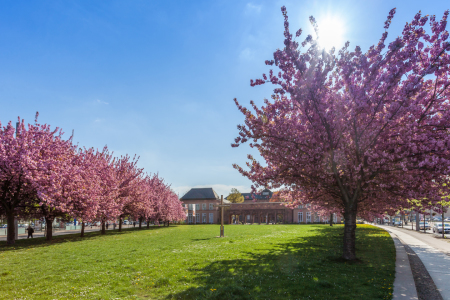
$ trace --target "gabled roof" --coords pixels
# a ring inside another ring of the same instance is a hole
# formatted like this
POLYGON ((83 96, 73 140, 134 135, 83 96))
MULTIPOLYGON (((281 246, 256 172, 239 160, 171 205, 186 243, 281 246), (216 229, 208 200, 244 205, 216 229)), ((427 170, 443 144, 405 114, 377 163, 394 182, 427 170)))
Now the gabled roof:
POLYGON ((220 199, 216 192, 211 188, 193 188, 187 192, 180 200, 216 200, 220 199))

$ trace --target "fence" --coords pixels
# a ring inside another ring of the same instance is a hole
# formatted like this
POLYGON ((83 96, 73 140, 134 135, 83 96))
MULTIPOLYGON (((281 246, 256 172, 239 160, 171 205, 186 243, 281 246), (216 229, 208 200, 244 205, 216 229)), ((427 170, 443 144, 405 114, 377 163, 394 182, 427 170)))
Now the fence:
MULTIPOLYGON (((5 235, 6 237, 7 233, 7 228, 0 228, 0 236, 3 235, 5 235)), ((18 230, 18 234, 25 234, 25 228, 23 227, 19 227, 18 230)))

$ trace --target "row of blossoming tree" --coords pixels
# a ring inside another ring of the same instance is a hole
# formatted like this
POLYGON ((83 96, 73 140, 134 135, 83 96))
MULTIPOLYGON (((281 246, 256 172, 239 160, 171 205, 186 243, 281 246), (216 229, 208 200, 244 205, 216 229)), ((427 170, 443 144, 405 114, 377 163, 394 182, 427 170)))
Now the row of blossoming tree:
MULTIPOLYGON (((150 175, 137 166, 138 158, 132 158, 127 155, 117 158, 106 147, 100 151, 92 148, 79 148, 72 144, 72 138, 64 140, 60 128, 52 129, 46 124, 39 124, 36 117, 35 124, 25 124, 23 120, 19 120, 17 128, 14 128, 10 121, 5 127, 0 124, 0 215, 5 215, 8 223, 7 232, 7 244, 15 244, 15 232, 14 219, 18 217, 23 218, 40 216, 45 218, 47 240, 52 239, 52 223, 57 216, 63 219, 76 218, 83 220, 81 235, 84 236, 84 222, 100 221, 103 235, 105 231, 105 223, 110 220, 115 220, 130 216, 141 224, 142 220, 162 222, 178 221, 184 219, 185 215, 180 201, 168 184, 156 174, 150 175)), ((123 222, 119 221, 119 231, 123 222)))
POLYGON ((414 204, 426 208, 439 207, 444 195, 449 195, 450 155, 450 53, 449 33, 446 29, 448 10, 440 21, 434 16, 416 14, 412 21, 405 25, 402 33, 386 46, 387 32, 396 9, 390 11, 380 40, 364 53, 358 45, 351 51, 348 43, 336 54, 334 49, 326 51, 320 46, 320 31, 314 19, 310 18, 317 37, 308 36, 301 44, 295 40, 303 33, 299 29, 294 36, 290 31, 287 13, 283 6, 285 47, 276 51, 273 60, 266 61, 267 65, 279 67, 278 73, 271 70, 260 79, 250 81, 252 86, 271 83, 277 86, 270 100, 265 100, 265 105, 260 108, 252 101, 252 110, 236 104, 245 117, 245 125, 238 126, 240 136, 235 139, 234 148, 249 141, 251 147, 255 147, 266 162, 262 164, 249 155, 248 169, 235 165, 240 172, 255 183, 254 190, 260 186, 284 187, 285 197, 292 200, 292 205, 310 203, 326 212, 338 211, 343 214, 345 222, 343 238, 343 259, 356 260, 356 215, 368 217, 409 208, 414 204), (426 26, 431 27, 431 33, 426 33, 426 26))

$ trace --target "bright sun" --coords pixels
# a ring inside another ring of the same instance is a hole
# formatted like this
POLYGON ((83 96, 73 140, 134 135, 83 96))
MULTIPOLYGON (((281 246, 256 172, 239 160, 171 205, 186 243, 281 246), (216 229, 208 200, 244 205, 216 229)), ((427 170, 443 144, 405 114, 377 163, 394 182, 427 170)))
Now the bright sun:
POLYGON ((318 41, 320 46, 326 50, 330 50, 334 46, 337 50, 344 46, 344 27, 342 21, 337 18, 333 17, 322 18, 317 20, 317 24, 319 29, 319 37, 318 41))

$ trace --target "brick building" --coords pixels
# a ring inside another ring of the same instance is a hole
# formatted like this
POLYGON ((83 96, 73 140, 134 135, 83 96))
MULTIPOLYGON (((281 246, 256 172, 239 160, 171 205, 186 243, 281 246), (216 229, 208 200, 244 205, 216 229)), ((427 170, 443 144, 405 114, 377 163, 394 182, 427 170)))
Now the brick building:
MULTIPOLYGON (((231 203, 224 198, 224 204, 231 204, 224 212, 224 224, 267 223, 327 223, 329 218, 323 218, 312 212, 308 205, 301 205, 294 209, 284 206, 282 200, 274 193, 267 189, 258 194, 252 197, 251 193, 242 193, 244 199, 244 203, 231 203)), ((217 206, 220 202, 220 198, 212 188, 193 188, 180 199, 188 211, 186 222, 190 224, 198 224, 203 223, 216 224, 220 223, 220 212, 217 206)), ((340 222, 341 218, 338 216, 334 216, 334 222, 340 222)))

